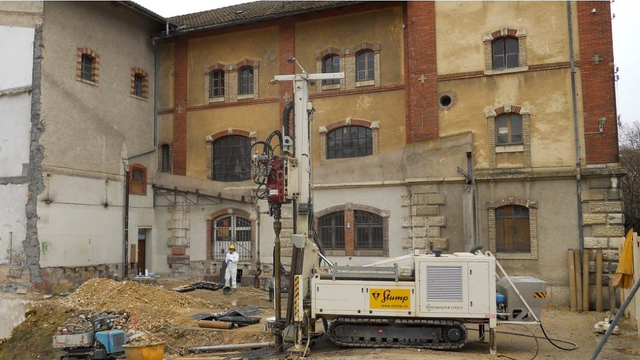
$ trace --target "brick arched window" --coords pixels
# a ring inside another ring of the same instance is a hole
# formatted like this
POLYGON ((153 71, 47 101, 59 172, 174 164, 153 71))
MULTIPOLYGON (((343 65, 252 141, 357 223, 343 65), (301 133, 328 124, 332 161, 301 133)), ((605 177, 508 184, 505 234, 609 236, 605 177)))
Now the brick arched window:
POLYGON ((144 165, 140 164, 131 164, 129 171, 129 194, 136 195, 147 195, 147 169, 144 165))

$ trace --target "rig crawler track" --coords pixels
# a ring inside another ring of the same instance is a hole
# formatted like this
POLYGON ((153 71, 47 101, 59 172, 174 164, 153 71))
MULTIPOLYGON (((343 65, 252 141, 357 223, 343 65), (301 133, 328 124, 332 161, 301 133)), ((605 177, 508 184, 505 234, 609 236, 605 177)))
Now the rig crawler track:
POLYGON ((337 318, 329 324, 328 333, 330 340, 338 346, 372 348, 417 348, 437 350, 457 350, 464 346, 467 335, 466 328, 459 321, 444 319, 414 319, 358 318, 337 318))

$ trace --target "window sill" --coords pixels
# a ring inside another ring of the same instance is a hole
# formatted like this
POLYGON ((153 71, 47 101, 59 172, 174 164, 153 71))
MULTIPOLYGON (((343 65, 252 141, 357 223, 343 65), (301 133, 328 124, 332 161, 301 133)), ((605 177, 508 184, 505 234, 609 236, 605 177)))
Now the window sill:
POLYGON ((486 75, 496 75, 513 73, 524 72, 529 70, 529 66, 521 66, 519 67, 512 68, 498 69, 500 70, 495 69, 485 70, 484 73, 486 75))
POLYGON ((523 152, 524 150, 524 146, 522 145, 497 145, 495 148, 496 153, 508 153, 523 152))
POLYGON ((494 253, 494 254, 497 259, 514 260, 537 260, 537 257, 530 253, 494 253))
POLYGON ((373 86, 375 85, 375 80, 367 80, 365 81, 357 81, 355 85, 356 87, 373 86))
POLYGON ((245 94, 241 95, 238 95, 237 98, 239 100, 254 99, 254 94, 245 94))
POLYGON ((332 84, 330 85, 322 85, 322 88, 321 88, 323 91, 328 90, 339 90, 340 88, 340 84, 332 84))
POLYGON ((220 103, 225 101, 224 95, 220 97, 216 97, 210 98, 208 99, 208 103, 220 103))
POLYGON ((83 79, 76 79, 80 82, 91 85, 95 86, 99 86, 98 85, 96 82, 83 79))
POLYGON ((384 256, 384 254, 383 250, 355 250, 353 256, 371 256, 380 257, 384 256))
POLYGON ((148 101, 148 98, 143 97, 132 94, 130 94, 130 97, 133 98, 144 101, 148 101))
POLYGON ((325 250, 324 254, 327 256, 346 256, 346 254, 345 250, 325 250))

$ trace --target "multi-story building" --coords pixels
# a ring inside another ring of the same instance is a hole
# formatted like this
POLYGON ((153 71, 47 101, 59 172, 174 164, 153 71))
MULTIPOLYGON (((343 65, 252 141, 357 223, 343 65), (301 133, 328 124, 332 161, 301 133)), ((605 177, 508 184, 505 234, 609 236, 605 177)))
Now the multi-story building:
MULTIPOLYGON (((286 105, 292 100, 292 84, 270 82, 278 74, 344 72, 344 79, 316 82, 309 90, 315 113, 311 126, 315 228, 328 256, 341 265, 359 265, 432 247, 461 252, 481 243, 511 272, 546 279, 552 302, 568 302, 567 248, 604 248, 605 270, 614 271, 617 258, 617 238, 623 234, 616 118, 609 2, 463 2, 269 1, 247 3, 163 20, 132 4, 118 7, 102 4, 101 15, 122 10, 145 21, 107 19, 88 23, 66 14, 78 30, 58 41, 76 49, 76 64, 82 69, 83 51, 100 66, 99 86, 63 74, 67 60, 60 45, 55 47, 48 71, 45 55, 43 90, 43 189, 38 202, 38 235, 32 241, 40 247, 39 268, 105 265, 106 271, 143 270, 169 275, 216 274, 229 242, 235 243, 241 256, 241 269, 246 274, 271 265, 274 234, 266 203, 254 199, 250 146, 282 128, 286 105), (145 96, 131 95, 105 83, 123 69, 129 69, 130 82, 117 85, 133 93, 138 78, 147 79, 145 96), (124 196, 124 168, 122 159, 157 148, 157 152, 130 160, 130 196, 124 196), (90 29, 95 23, 108 25, 110 35, 90 36, 79 28, 90 29), (128 198, 130 206, 129 236, 123 241, 122 219, 128 198), (125 54, 106 66, 106 56, 126 49, 125 54), (55 95, 60 104, 46 103, 47 90, 55 95), (109 99, 91 105, 96 91, 109 99)), ((284 209, 282 242, 289 246, 294 224, 291 206, 284 209)), ((44 12, 50 9, 77 10, 89 5, 45 3, 44 12)), ((42 29, 46 46, 47 21, 42 29)), ((67 12, 51 11, 61 18, 67 12)))
MULTIPOLYGON (((66 291, 69 284, 76 286, 88 277, 122 272, 125 225, 125 164, 130 168, 132 194, 147 192, 146 176, 156 170, 154 135, 155 79, 156 52, 151 35, 165 30, 170 26, 165 19, 133 3, 117 2, 41 2, 0 2, 0 27, 3 49, 10 49, 11 55, 3 59, 0 105, 3 114, 2 146, 0 150, 0 161, 4 164, 0 181, 1 200, 0 261, 3 275, 17 283, 31 283, 43 289, 66 291)), ((129 225, 135 229, 155 227, 152 198, 131 195, 129 225)))

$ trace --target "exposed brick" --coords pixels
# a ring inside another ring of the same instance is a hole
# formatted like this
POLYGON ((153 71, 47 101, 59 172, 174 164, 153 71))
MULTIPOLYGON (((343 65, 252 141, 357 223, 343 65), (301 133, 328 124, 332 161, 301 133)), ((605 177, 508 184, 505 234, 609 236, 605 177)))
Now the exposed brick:
POLYGON ((437 139, 439 135, 438 116, 437 87, 436 36, 435 2, 428 2, 408 1, 406 5, 406 18, 411 20, 406 22, 404 49, 405 68, 406 110, 406 135, 408 143, 433 139, 437 139), (419 80, 421 75, 427 78, 423 83, 419 80))
POLYGON ((167 258, 167 263, 170 264, 188 264, 190 259, 190 256, 186 255, 168 255, 167 258))
POLYGON ((173 164, 172 163, 173 174, 178 175, 186 175, 186 163, 187 155, 186 151, 187 139, 187 120, 188 58, 188 39, 184 37, 175 38, 174 55, 174 99, 173 142, 172 156, 173 164))
POLYGON ((615 98, 615 82, 612 74, 615 66, 613 56, 611 14, 609 1, 576 1, 577 10, 580 59, 580 66, 582 81, 582 103, 584 124, 586 160, 587 164, 617 163, 619 159, 615 98), (607 119, 602 132, 599 132, 599 118, 607 119), (593 59, 595 54, 600 58, 597 62, 593 59))

